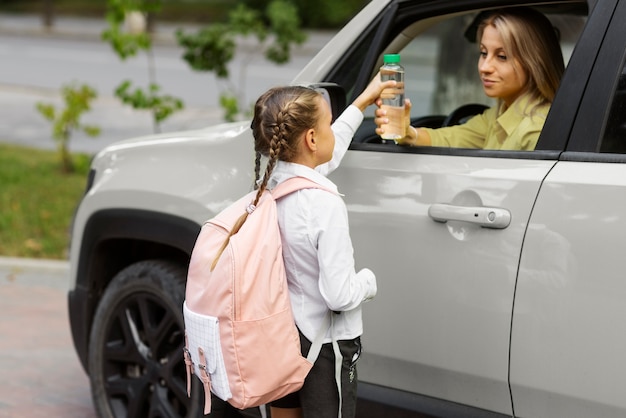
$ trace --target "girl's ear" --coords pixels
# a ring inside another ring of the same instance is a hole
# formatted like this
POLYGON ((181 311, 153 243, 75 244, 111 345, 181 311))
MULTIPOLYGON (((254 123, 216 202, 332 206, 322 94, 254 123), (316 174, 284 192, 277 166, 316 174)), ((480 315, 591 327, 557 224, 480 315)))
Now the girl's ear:
POLYGON ((313 129, 308 129, 304 134, 304 143, 306 148, 313 152, 317 152, 317 145, 315 137, 315 130, 313 129))

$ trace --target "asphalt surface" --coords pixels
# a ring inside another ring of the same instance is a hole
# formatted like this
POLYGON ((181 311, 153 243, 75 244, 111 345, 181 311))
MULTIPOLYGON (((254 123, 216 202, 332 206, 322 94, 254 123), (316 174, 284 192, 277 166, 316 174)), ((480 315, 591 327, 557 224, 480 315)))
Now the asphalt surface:
MULTIPOLYGON (((88 379, 79 362, 72 343, 68 321, 67 296, 69 285, 69 265, 67 261, 26 259, 3 257, 0 253, 0 305, 3 311, 0 320, 0 418, 36 418, 40 417, 89 418, 96 417, 92 404, 88 379)), ((106 24, 103 19, 89 19, 58 17, 50 30, 43 27, 39 16, 25 16, 0 13, 0 41, 3 36, 34 37, 62 37, 98 40, 106 24)), ((35 102, 49 97, 52 93, 21 86, 0 85, 0 109, 16 106, 32 109, 35 102)), ((118 102, 99 101, 94 108, 99 117, 108 120, 129 120, 117 116, 122 112, 128 112, 118 102)), ((314 55, 333 34, 324 33, 311 33, 307 42, 293 53, 314 55)), ((191 109, 179 116, 181 125, 203 114, 205 122, 220 121, 219 109, 208 109, 191 109)), ((155 43, 174 44, 174 30, 181 24, 171 25, 158 23, 154 36, 155 43)), ((13 140, 22 144, 45 147, 53 143, 48 138, 42 139, 37 132, 31 131, 13 140)), ((134 136, 133 126, 120 125, 116 128, 127 133, 126 137, 134 136)), ((98 139, 97 148, 106 145, 106 140, 98 139)), ((72 148, 76 150, 88 152, 93 150, 72 148)), ((185 29, 192 29, 192 25, 187 25, 185 29)), ((241 48, 250 47, 242 43, 241 48)))

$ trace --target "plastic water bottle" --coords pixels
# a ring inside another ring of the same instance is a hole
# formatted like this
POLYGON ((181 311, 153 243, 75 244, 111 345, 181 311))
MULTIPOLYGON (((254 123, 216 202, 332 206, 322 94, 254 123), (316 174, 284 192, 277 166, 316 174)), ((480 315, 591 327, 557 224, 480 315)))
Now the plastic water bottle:
POLYGON ((390 123, 381 125, 385 132, 380 136, 384 140, 392 140, 396 141, 406 136, 406 128, 404 118, 405 103, 404 86, 404 69, 400 64, 400 54, 386 54, 384 57, 384 64, 380 69, 381 79, 383 82, 389 80, 394 80, 398 83, 395 88, 386 89, 381 93, 382 104, 381 109, 387 110, 386 116, 390 123))

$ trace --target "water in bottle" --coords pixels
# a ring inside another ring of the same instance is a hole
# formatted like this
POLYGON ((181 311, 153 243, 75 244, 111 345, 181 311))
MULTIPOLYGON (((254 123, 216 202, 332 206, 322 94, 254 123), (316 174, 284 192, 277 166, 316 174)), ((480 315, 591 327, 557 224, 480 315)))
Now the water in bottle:
POLYGON ((405 102, 404 91, 404 69, 400 64, 400 54, 386 54, 384 57, 384 64, 380 69, 381 81, 394 80, 397 82, 396 87, 383 90, 381 95, 382 103, 381 109, 386 110, 386 117, 390 123, 381 125, 385 132, 380 136, 384 140, 392 140, 396 141, 406 136, 406 129, 404 119, 405 102))

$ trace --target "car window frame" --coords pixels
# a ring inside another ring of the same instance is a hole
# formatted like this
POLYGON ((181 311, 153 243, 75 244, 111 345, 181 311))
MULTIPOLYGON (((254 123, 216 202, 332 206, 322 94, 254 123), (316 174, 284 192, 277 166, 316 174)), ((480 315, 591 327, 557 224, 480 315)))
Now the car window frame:
MULTIPOLYGON (((618 155, 626 154, 626 61, 626 57, 623 56, 622 70, 616 81, 611 101, 611 105, 606 114, 606 120, 600 140, 599 145, 599 153, 619 154, 618 155), (617 143, 612 142, 617 139, 617 143)), ((626 50, 623 54, 626 55, 626 50)))
POLYGON ((351 103, 359 95, 356 93, 362 91, 370 80, 372 75, 364 71, 359 71, 355 80, 350 86, 346 86, 346 75, 356 69, 369 68, 373 67, 371 49, 381 49, 380 45, 387 36, 388 21, 395 16, 397 9, 397 4, 392 1, 377 18, 372 21, 367 30, 360 34, 358 41, 354 42, 350 48, 346 50, 341 58, 331 70, 324 78, 324 82, 336 83, 344 88, 346 95, 346 103, 351 103), (362 60, 359 52, 363 49, 370 51, 363 55, 362 60), (351 71, 346 71, 345 68, 350 68, 351 71))

